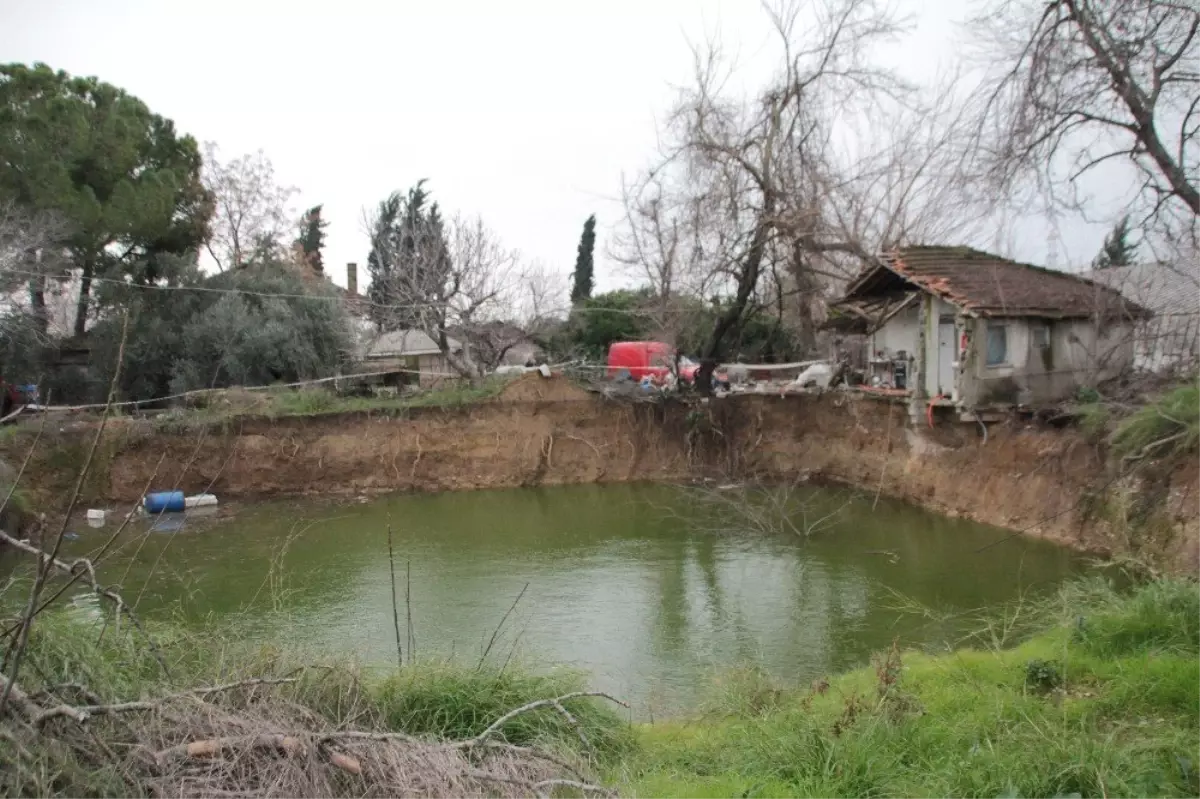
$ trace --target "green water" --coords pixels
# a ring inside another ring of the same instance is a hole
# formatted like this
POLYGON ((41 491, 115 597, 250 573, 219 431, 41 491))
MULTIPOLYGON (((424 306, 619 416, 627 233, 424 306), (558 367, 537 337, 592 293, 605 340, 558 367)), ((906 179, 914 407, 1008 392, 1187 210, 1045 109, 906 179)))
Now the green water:
MULTIPOLYGON (((392 665, 396 657, 387 543, 388 524, 393 530, 403 626, 404 574, 411 563, 411 611, 418 655, 452 656, 474 664, 506 611, 528 583, 528 588, 494 643, 491 658, 574 665, 590 673, 592 686, 629 698, 642 716, 675 713, 697 702, 713 672, 752 660, 783 679, 806 680, 868 662, 870 655, 898 638, 903 645, 938 647, 954 642, 969 622, 911 614, 900 607, 914 602, 944 613, 959 613, 1014 599, 1021 591, 1049 589, 1081 568, 1077 559, 1063 549, 1019 537, 978 552, 1007 533, 883 501, 873 510, 870 496, 843 507, 845 492, 817 491, 805 512, 810 520, 842 506, 827 526, 811 536, 705 533, 711 514, 703 513, 700 524, 685 521, 696 505, 668 486, 610 485, 396 496, 367 503, 335 504, 293 500, 224 509, 216 519, 190 520, 177 532, 152 531, 145 523, 128 532, 118 555, 102 565, 101 579, 119 584, 145 617, 227 624, 231 635, 300 645, 318 653, 353 653, 369 664, 392 665)), ((70 554, 85 554, 110 534, 80 525, 70 554)))

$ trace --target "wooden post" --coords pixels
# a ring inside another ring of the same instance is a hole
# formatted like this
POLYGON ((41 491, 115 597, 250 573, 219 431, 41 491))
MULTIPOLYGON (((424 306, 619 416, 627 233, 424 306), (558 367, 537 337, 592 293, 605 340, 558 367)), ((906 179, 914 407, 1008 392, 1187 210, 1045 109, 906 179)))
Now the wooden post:
POLYGON ((927 341, 930 335, 929 329, 933 316, 933 296, 926 292, 922 292, 918 308, 918 327, 913 371, 910 380, 911 387, 909 409, 910 421, 917 426, 924 416, 924 401, 926 397, 925 383, 928 372, 927 353, 927 341))

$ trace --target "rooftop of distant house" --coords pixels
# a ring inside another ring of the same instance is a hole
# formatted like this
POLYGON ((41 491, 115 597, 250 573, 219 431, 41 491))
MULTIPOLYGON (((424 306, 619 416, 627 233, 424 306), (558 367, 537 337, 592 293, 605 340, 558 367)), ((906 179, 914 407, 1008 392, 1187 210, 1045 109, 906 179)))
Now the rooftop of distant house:
POLYGON ((1119 291, 1128 298, 1153 312, 1157 316, 1200 316, 1200 263, 1162 263, 1152 262, 1096 269, 1083 273, 1083 277, 1119 291))
MULTIPOLYGON (((408 357, 441 354, 441 350, 435 341, 424 332, 412 329, 391 331, 380 335, 367 343, 363 357, 370 358, 408 357)), ((447 338, 451 351, 461 350, 461 344, 453 338, 447 338)))
POLYGON ((917 289, 941 298, 973 316, 996 317, 1029 316, 1048 318, 1085 318, 1099 315, 1147 316, 1147 309, 1115 290, 1077 275, 1021 263, 968 247, 912 246, 886 253, 851 282, 841 302, 848 304, 899 296, 917 289))

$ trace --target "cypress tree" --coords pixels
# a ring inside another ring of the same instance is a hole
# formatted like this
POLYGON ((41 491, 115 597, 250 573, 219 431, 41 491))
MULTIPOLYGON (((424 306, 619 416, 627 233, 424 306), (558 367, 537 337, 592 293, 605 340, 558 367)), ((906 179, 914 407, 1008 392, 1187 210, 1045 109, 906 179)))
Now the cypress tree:
POLYGON ((576 303, 590 298, 594 284, 594 260, 595 230, 596 218, 594 214, 585 221, 577 253, 577 257, 573 274, 573 283, 571 293, 571 302, 576 303))

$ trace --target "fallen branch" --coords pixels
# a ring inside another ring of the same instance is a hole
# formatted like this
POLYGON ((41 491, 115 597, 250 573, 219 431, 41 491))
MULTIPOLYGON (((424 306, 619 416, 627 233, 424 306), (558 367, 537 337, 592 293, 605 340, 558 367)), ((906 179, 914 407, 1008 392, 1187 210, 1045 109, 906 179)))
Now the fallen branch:
MULTIPOLYGON (((567 721, 582 735, 578 722, 571 714, 566 712, 561 703, 574 698, 593 697, 606 699, 628 709, 628 704, 623 701, 603 692, 574 692, 552 699, 537 700, 514 709, 503 715, 478 735, 473 738, 458 742, 457 747, 462 748, 468 748, 481 745, 515 717, 542 707, 552 707, 564 714, 567 721)), ((586 736, 583 740, 587 746, 586 736)))
POLYGON ((594 793, 606 796, 616 796, 615 792, 604 787, 578 781, 561 779, 550 779, 538 781, 526 780, 518 778, 491 774, 477 770, 468 772, 468 775, 478 780, 516 785, 523 788, 540 797, 546 796, 547 789, 558 787, 569 787, 589 793, 594 793))
POLYGON ((92 562, 85 558, 80 558, 68 563, 43 551, 39 548, 25 541, 15 538, 0 529, 0 542, 38 558, 40 567, 48 566, 72 578, 82 575, 86 576, 85 580, 96 595, 113 603, 118 613, 123 614, 145 639, 164 674, 169 675, 169 670, 163 657, 153 638, 148 635, 135 614, 120 595, 111 589, 101 586, 98 582, 92 562))
POLYGON ((157 699, 111 703, 95 703, 76 707, 61 705, 50 708, 42 712, 32 720, 35 726, 40 727, 52 718, 66 716, 83 723, 93 716, 142 711, 157 711, 167 702, 187 697, 204 698, 216 693, 226 692, 238 688, 295 683, 298 678, 254 678, 215 686, 198 688, 167 695, 157 699))

